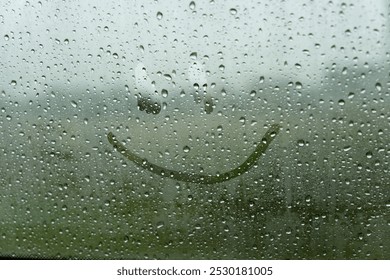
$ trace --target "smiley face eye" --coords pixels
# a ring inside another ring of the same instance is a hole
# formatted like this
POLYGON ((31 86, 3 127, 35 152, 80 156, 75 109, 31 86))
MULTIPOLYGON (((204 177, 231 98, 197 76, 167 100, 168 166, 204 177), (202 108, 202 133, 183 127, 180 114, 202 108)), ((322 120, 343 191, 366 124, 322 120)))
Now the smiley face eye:
POLYGON ((161 107, 162 107, 160 102, 154 101, 150 98, 140 96, 139 98, 138 96, 138 104, 137 104, 140 111, 144 111, 149 114, 151 113, 154 114, 159 114, 161 111, 161 107))
POLYGON ((154 83, 149 76, 146 69, 145 65, 142 63, 138 63, 135 69, 136 88, 138 92, 137 97, 137 104, 140 111, 144 111, 148 114, 160 114, 161 110, 160 94, 156 91, 154 83))

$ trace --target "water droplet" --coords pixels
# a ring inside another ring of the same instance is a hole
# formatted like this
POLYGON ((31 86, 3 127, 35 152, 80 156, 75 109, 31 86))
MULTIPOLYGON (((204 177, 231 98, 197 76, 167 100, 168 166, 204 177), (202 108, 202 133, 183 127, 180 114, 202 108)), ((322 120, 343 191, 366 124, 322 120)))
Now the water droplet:
POLYGON ((296 63, 295 66, 297 69, 301 69, 303 67, 298 63, 296 63))
POLYGON ((166 89, 162 89, 161 93, 164 98, 168 97, 168 91, 166 89))
POLYGON ((344 106, 345 105, 345 101, 342 99, 341 98, 338 102, 338 103, 340 106, 344 106))
POLYGON ((159 229, 163 227, 164 226, 164 222, 162 221, 157 222, 157 226, 156 224, 157 229, 159 229))
POLYGON ((300 146, 301 147, 305 145, 305 141, 301 139, 300 138, 297 142, 299 147, 300 146))
POLYGON ((376 83, 375 86, 378 91, 381 91, 382 87, 383 86, 379 83, 376 83))
POLYGON ((197 58, 197 52, 193 52, 190 54, 190 58, 196 60, 197 58))
POLYGON ((188 153, 190 151, 190 147, 186 146, 184 146, 183 149, 184 152, 188 153))
POLYGON ((295 86, 297 90, 302 89, 302 83, 298 81, 298 82, 295 83, 295 86))
POLYGON ((71 105, 75 108, 78 106, 77 102, 73 100, 71 101, 71 105))
POLYGON ((368 158, 372 158, 373 155, 371 151, 370 151, 366 153, 366 157, 368 158))
POLYGON ((157 12, 156 16, 158 20, 161 20, 163 18, 163 14, 161 12, 157 12))
POLYGON ((4 38, 7 42, 9 39, 9 35, 4 35, 4 38))
POLYGON ((12 80, 10 84, 13 86, 16 86, 17 84, 16 80, 12 80))
POLYGON ((344 151, 348 151, 351 150, 351 146, 347 145, 349 146, 345 146, 343 149, 344 151))
POLYGON ((354 97, 355 93, 354 92, 350 92, 348 95, 348 99, 352 99, 354 97))
POLYGON ((264 81, 264 76, 260 76, 259 81, 259 83, 263 83, 264 81))
POLYGON ((189 5, 189 7, 192 11, 193 10, 196 8, 196 5, 194 1, 191 1, 189 5))
POLYGON ((232 8, 229 10, 231 15, 236 15, 237 14, 237 10, 233 8, 232 8))

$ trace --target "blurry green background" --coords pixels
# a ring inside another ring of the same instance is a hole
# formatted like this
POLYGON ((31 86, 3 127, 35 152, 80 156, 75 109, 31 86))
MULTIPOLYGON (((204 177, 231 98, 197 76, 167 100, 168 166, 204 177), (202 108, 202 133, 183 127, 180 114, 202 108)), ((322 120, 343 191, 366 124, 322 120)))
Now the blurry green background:
POLYGON ((0 256, 17 257, 94 259, 388 259, 390 255, 389 206, 390 106, 389 1, 361 1, 318 2, 300 1, 265 2, 209 1, 146 4, 138 1, 97 2, 91 1, 1 2, 0 23, 0 93, 0 256), (187 172, 214 174, 230 170, 243 162, 252 152, 269 125, 279 123, 282 129, 258 164, 245 174, 228 182, 211 185, 178 182, 152 174, 124 158, 108 143, 107 134, 111 131, 134 153, 158 165, 187 172), (138 111, 133 69, 140 60, 144 63, 159 92, 167 90, 167 96, 162 97, 163 109, 157 116, 138 111), (211 114, 205 114, 203 104, 194 103, 186 68, 194 52, 205 67, 210 90, 215 98, 215 108, 211 114))

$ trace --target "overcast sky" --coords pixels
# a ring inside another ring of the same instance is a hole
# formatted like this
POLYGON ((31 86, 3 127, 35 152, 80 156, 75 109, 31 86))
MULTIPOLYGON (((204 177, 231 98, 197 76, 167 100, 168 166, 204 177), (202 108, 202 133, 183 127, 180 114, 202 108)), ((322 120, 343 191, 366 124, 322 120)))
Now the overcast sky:
MULTIPOLYGON (((193 1, 179 1, 175 4, 170 1, 88 1, 3 1, 0 14, 0 53, 2 58, 0 72, 1 78, 0 87, 10 92, 29 91, 33 88, 40 90, 46 85, 71 83, 76 89, 79 83, 94 84, 101 76, 106 79, 103 83, 110 84, 120 81, 132 86, 134 82, 134 69, 140 60, 146 65, 148 72, 158 80, 158 73, 171 75, 179 85, 185 82, 188 64, 191 60, 191 54, 196 53, 198 59, 210 73, 209 82, 221 83, 230 82, 244 87, 248 80, 257 80, 259 76, 272 77, 284 77, 295 80, 314 80, 322 75, 324 67, 334 62, 350 63, 356 57, 359 64, 381 61, 388 47, 387 38, 388 1, 301 1, 193 1)), ((162 77, 160 83, 166 83, 162 77)))

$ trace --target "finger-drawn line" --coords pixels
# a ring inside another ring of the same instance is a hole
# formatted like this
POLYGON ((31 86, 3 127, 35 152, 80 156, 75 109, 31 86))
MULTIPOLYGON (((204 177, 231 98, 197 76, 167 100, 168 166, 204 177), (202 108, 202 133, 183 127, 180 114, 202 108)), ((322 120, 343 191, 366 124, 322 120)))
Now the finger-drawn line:
POLYGON ((112 132, 109 132, 107 136, 108 140, 113 147, 125 157, 139 166, 151 172, 164 177, 186 182, 208 184, 213 184, 230 180, 243 174, 249 170, 265 152, 280 130, 280 124, 273 124, 267 131, 260 142, 252 153, 242 164, 235 168, 224 173, 215 175, 195 174, 172 170, 159 166, 150 162, 146 159, 140 157, 128 150, 116 137, 112 132))

